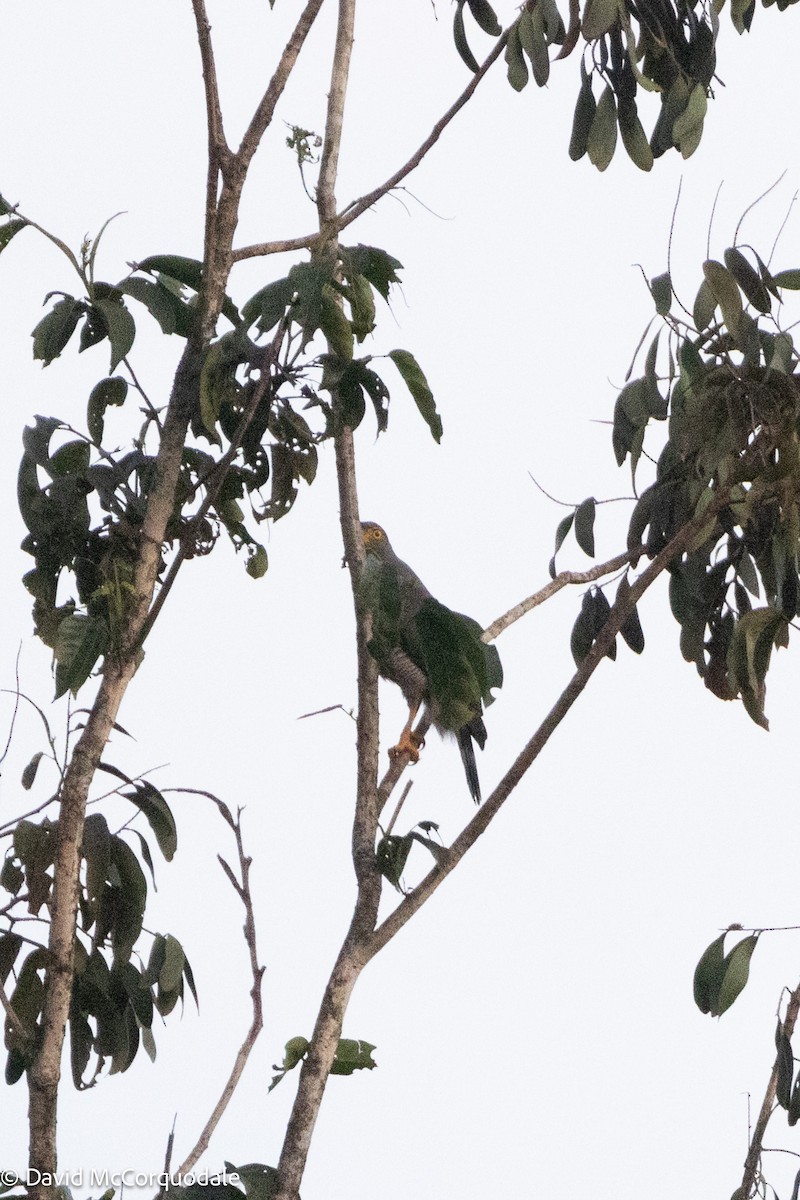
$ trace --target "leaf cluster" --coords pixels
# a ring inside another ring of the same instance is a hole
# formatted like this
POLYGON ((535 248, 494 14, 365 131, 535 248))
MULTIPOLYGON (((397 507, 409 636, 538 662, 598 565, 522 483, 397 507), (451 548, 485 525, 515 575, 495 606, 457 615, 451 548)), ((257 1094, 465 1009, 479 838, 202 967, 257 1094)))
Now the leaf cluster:
MULTIPOLYGON (((377 298, 387 301, 402 264, 381 248, 360 245, 340 248, 333 261, 319 257, 293 265, 286 276, 263 286, 238 309, 227 296, 221 310, 232 328, 203 349, 184 398, 194 440, 185 445, 172 517, 165 533, 165 550, 178 548, 182 559, 208 554, 224 529, 236 550, 245 550, 247 572, 256 579, 267 571, 267 553, 250 524, 285 516, 293 506, 302 480, 311 485, 317 473, 319 446, 346 426, 355 429, 371 406, 380 433, 387 429, 390 392, 371 355, 357 356, 354 349, 375 331, 377 298)), ((130 301, 143 306, 164 332, 192 342, 204 274, 201 261, 175 255, 154 255, 134 264, 130 275, 114 286, 92 278, 98 238, 83 255, 83 267, 69 254, 88 290, 85 299, 58 292, 52 307, 33 332, 33 355, 47 366, 60 356, 79 330, 79 352, 107 340, 111 349, 109 372, 90 391, 83 434, 59 417, 39 417, 25 432, 18 491, 21 513, 28 532, 22 547, 36 562, 23 581, 33 596, 35 631, 56 655, 56 696, 78 691, 100 660, 119 649, 135 597, 132 581, 141 528, 155 478, 156 455, 148 447, 160 434, 160 414, 143 393, 127 362, 137 332, 130 301), (105 443, 108 413, 144 398, 144 427, 128 449, 105 443), (122 363, 134 384, 115 372, 122 363)), ((410 351, 395 348, 388 355, 437 442, 443 425, 424 374, 410 351)), ((5 204, 7 234, 3 248, 21 221, 5 204)))
POLYGON ((697 965, 694 976, 694 1000, 701 1012, 719 1017, 734 1003, 746 985, 749 977, 750 960, 760 937, 757 933, 751 934, 742 939, 726 954, 724 948, 726 935, 737 926, 732 926, 712 942, 703 953, 697 965))
MULTIPOLYGON (((651 170, 655 159, 674 147, 687 159, 699 146, 716 68, 716 46, 724 0, 709 6, 704 0, 682 3, 671 0, 585 0, 584 5, 570 4, 567 26, 554 0, 527 0, 514 22, 504 32, 489 0, 457 0, 453 28, 455 48, 467 67, 476 73, 480 68, 467 36, 466 12, 482 34, 504 40, 508 82, 517 91, 524 90, 531 76, 539 88, 549 82, 551 46, 561 47, 556 59, 565 58, 581 44, 580 81, 569 146, 570 157, 576 161, 586 155, 599 171, 605 170, 613 158, 619 136, 631 161, 643 171, 651 170), (660 111, 648 138, 636 108, 641 91, 659 94, 660 111)), ((739 34, 750 30, 756 0, 730 0, 731 21, 739 34)), ((777 0, 781 11, 796 0, 777 0)), ((765 8, 776 0, 762 0, 765 8)))
POLYGON ((771 274, 755 252, 755 266, 737 246, 726 250, 725 261, 707 260, 689 323, 676 306, 669 275, 658 276, 649 284, 657 310, 670 329, 667 374, 657 375, 658 335, 648 349, 644 374, 625 385, 614 407, 613 444, 619 465, 629 459, 634 477, 642 455, 645 436, 652 423, 668 421, 666 441, 656 463, 655 480, 640 495, 631 516, 627 542, 631 551, 642 544, 652 559, 689 520, 700 520, 699 532, 690 548, 670 565, 670 604, 681 627, 681 652, 694 664, 707 687, 723 700, 740 697, 752 719, 766 728, 765 682, 773 648, 787 645, 789 624, 800 612, 798 553, 800 549, 800 391, 796 369, 797 357, 791 336, 778 322, 782 291, 800 285, 796 270, 771 274))
MULTIPOLYGON (((166 1017, 183 997, 185 983, 196 996, 191 968, 179 940, 172 935, 154 934, 146 967, 133 959, 141 937, 149 886, 143 864, 153 876, 153 859, 147 839, 137 831, 130 830, 138 840, 139 854, 119 832, 112 832, 103 813, 93 812, 86 819, 83 835, 78 896, 79 937, 75 941, 73 986, 69 1020, 72 1076, 77 1089, 93 1085, 107 1062, 112 1074, 128 1069, 142 1044, 152 1060, 157 1052, 151 1029, 155 1013, 166 1017)), ((43 1012, 49 952, 19 932, 31 921, 42 920, 51 902, 58 822, 46 817, 37 823, 26 819, 17 824, 0 871, 0 886, 9 898, 1 907, 4 929, 0 936, 0 985, 10 992, 10 1004, 17 1022, 6 1022, 6 1083, 13 1084, 25 1073, 34 1055, 43 1012)), ((129 790, 120 792, 147 820, 164 857, 170 861, 178 845, 174 817, 162 794, 148 782, 134 781, 108 763, 102 769, 126 782, 129 790)), ((31 784, 42 755, 37 755, 27 770, 26 787, 31 784)))

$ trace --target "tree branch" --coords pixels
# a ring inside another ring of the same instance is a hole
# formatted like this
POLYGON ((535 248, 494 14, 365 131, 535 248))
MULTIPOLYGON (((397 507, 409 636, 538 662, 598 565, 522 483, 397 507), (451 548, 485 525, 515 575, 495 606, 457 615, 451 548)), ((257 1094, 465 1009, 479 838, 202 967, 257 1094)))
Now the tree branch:
MULTIPOLYGON (((508 37, 505 33, 498 41, 485 61, 456 100, 436 123, 428 136, 407 162, 384 183, 360 198, 351 202, 335 219, 335 229, 339 232, 348 226, 416 169, 453 119, 468 102, 487 73, 504 49, 508 37)), ((234 261, 299 249, 310 248, 319 242, 320 234, 314 233, 295 238, 254 244, 234 251, 233 257, 234 261)), ((327 219, 333 220, 333 214, 327 219)), ((320 177, 322 181, 322 167, 320 177)))
MULTIPOLYGON (((227 805, 211 793, 192 789, 177 789, 206 796, 214 802, 234 834, 239 862, 240 883, 230 874, 232 885, 242 901, 245 911, 244 936, 248 951, 252 981, 250 993, 252 1009, 252 1020, 245 1038, 237 1053, 229 1077, 215 1106, 192 1149, 181 1164, 176 1173, 183 1176, 191 1171, 208 1146, 211 1138, 238 1085, 251 1052, 263 1027, 262 984, 264 969, 258 962, 254 911, 250 883, 251 858, 245 854, 241 828, 241 809, 234 819, 227 805)), ((227 874, 231 870, 219 855, 220 862, 227 874)))
POLYGON ((287 83, 305 41, 325 0, 309 0, 282 52, 280 59, 266 90, 246 130, 236 155, 237 172, 244 176, 265 132, 272 120, 277 103, 287 83))
POLYGON ((336 207, 335 190, 342 133, 345 101, 348 83, 353 40, 355 16, 355 0, 339 0, 338 19, 327 111, 326 123, 317 189, 317 204, 321 234, 324 238, 330 231, 335 235, 336 207))
POLYGON ((546 585, 531 596, 517 604, 489 625, 484 631, 483 640, 488 643, 494 640, 507 628, 533 609, 546 601, 566 586, 592 582, 616 571, 642 557, 646 552, 643 546, 616 556, 610 560, 583 571, 562 571, 546 585))
POLYGON ((30 1196, 35 1200, 52 1195, 57 1164, 56 1121, 62 1052, 72 993, 74 948, 81 849, 88 791, 126 689, 136 667, 136 659, 131 659, 120 669, 107 669, 81 737, 75 747, 61 787, 50 911, 49 954, 41 1022, 37 1050, 28 1073, 29 1099, 29 1164, 39 1181, 30 1188, 30 1196))
POLYGON ((232 258, 234 263, 250 258, 288 252, 295 250, 311 248, 318 244, 320 237, 318 231, 308 235, 276 241, 261 243, 241 248, 233 251, 232 258))
POLYGON ((337 226, 339 231, 348 226, 416 169, 453 119, 468 102, 485 76, 504 50, 508 36, 506 32, 501 36, 484 62, 457 99, 433 127, 429 135, 407 162, 384 183, 358 199, 350 203, 337 219, 337 226))
POLYGON ((582 692, 640 598, 662 572, 688 548, 710 519, 730 502, 730 487, 722 490, 700 516, 696 516, 679 530, 664 549, 652 560, 626 594, 612 606, 604 627, 551 710, 492 793, 454 842, 442 859, 376 930, 370 949, 370 957, 379 952, 429 898, 475 843, 522 779, 582 692))
MULTIPOLYGON (((779 1063, 776 1057, 745 1161, 740 1193, 744 1198, 755 1194, 756 1181, 759 1174, 763 1145, 763 1141, 767 1125, 774 1110, 779 1063)), ((782 1026, 783 1033, 791 1040, 800 1009, 800 984, 791 994, 782 1026)))

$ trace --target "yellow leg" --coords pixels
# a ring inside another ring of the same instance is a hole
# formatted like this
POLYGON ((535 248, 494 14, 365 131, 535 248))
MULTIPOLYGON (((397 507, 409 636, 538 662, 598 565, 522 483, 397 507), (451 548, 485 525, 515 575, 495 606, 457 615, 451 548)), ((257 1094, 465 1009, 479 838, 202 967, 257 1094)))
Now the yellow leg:
POLYGON ((419 739, 413 731, 412 727, 420 705, 410 708, 409 716, 396 745, 389 749, 390 760, 395 761, 403 755, 407 755, 411 762, 416 763, 419 758, 419 750, 424 743, 423 739, 419 739))

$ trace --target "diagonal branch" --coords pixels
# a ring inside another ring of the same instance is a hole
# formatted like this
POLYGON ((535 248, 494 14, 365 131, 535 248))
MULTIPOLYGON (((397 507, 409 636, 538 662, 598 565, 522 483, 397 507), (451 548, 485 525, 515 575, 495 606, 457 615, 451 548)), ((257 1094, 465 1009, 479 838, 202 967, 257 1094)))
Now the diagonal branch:
POLYGON ((508 35, 506 31, 499 39, 486 59, 457 99, 433 127, 432 131, 407 162, 383 183, 357 200, 351 202, 337 220, 339 231, 343 229, 354 221, 416 169, 453 119, 468 102, 505 47, 508 35))
POLYGON ((476 842, 529 769, 582 692, 641 597, 657 578, 686 550, 712 517, 720 512, 730 501, 730 488, 720 491, 705 511, 691 520, 678 531, 663 550, 652 560, 626 594, 613 605, 606 623, 586 656, 550 711, 491 795, 470 821, 437 865, 399 905, 376 930, 369 956, 377 954, 422 906, 476 842))
POLYGON ((267 128, 271 123, 277 103, 284 90, 305 41, 325 0, 309 0, 301 14, 293 31, 284 48, 276 68, 264 94, 247 128, 235 157, 237 170, 243 178, 267 128))
POLYGON ((489 625, 484 632, 483 639, 487 643, 493 641, 507 628, 529 612, 549 599, 566 586, 592 582, 616 571, 642 557, 646 552, 644 547, 638 547, 584 571, 562 571, 545 586, 513 607, 489 625))
MULTIPOLYGON (((340 232, 354 221, 416 169, 455 117, 468 102, 485 76, 504 49, 508 37, 504 33, 479 69, 459 96, 433 127, 430 133, 407 162, 384 183, 348 205, 335 219, 336 231, 340 232)), ((320 235, 315 233, 296 238, 255 244, 234 251, 234 261, 280 253, 289 250, 312 247, 318 242, 320 235)))

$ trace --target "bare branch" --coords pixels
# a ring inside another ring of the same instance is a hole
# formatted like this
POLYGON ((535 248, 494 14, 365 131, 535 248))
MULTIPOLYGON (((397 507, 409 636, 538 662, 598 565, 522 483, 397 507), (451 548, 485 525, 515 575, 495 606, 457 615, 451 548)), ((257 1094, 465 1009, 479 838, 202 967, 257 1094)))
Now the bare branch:
MULTIPOLYGON (((245 909, 244 937, 248 950, 252 982, 251 990, 252 1020, 247 1033, 236 1055, 232 1069, 218 1100, 195 1144, 178 1169, 176 1174, 184 1175, 190 1172, 209 1145, 210 1140, 238 1085, 253 1047, 263 1027, 262 986, 264 968, 259 965, 254 912, 250 883, 251 858, 245 854, 241 828, 241 810, 234 819, 225 803, 209 792, 200 792, 212 800, 233 830, 237 849, 241 882, 236 881, 235 877, 230 880, 245 909)), ((230 875, 230 867, 225 872, 230 875)))
POLYGON ((235 157, 237 171, 243 178, 266 130, 272 120, 277 103, 287 83, 308 34, 325 0, 309 0, 285 46, 275 71, 243 137, 235 157))
POLYGON ((487 627, 483 635, 483 640, 488 643, 494 640, 507 628, 531 610, 540 605, 566 586, 591 582, 616 571, 641 557, 646 552, 642 546, 624 553, 584 571, 562 571, 553 580, 531 596, 517 604, 487 627))
POLYGON ((276 241, 256 244, 233 251, 232 260, 238 262, 250 258, 288 252, 300 249, 312 248, 319 242, 320 236, 318 232, 308 235, 276 241))
MULTIPOLYGON (((503 35, 462 93, 436 123, 428 136, 407 162, 384 183, 359 199, 352 202, 335 218, 335 226, 338 233, 351 224, 368 209, 386 194, 391 191, 418 166, 460 110, 464 107, 505 47, 507 35, 503 35)), ((250 257, 264 256, 296 249, 311 248, 319 242, 320 234, 315 233, 296 238, 255 244, 234 251, 234 261, 241 261, 250 257)), ((319 177, 322 184, 322 169, 319 177)))
POLYGON ((202 64, 206 104, 208 139, 209 165, 216 168, 222 166, 229 152, 224 134, 213 49, 211 39, 211 27, 206 12, 204 0, 192 0, 202 64))
POLYGON ((355 15, 355 0, 339 0, 339 11, 328 102, 326 123, 317 190, 317 203, 320 225, 320 232, 324 237, 334 224, 336 217, 335 187, 337 176, 344 112, 352 50, 355 15))
MULTIPOLYGON (((760 1169, 763 1141, 767 1125, 774 1109, 780 1059, 776 1058, 770 1077, 745 1161, 741 1187, 742 1196, 747 1197, 753 1194, 760 1169)), ((787 1038, 791 1039, 800 1009, 800 984, 791 994, 781 1029, 787 1038)))
POLYGON ((503 51, 507 40, 506 32, 499 39, 486 59, 457 99, 433 127, 432 131, 407 162, 384 183, 350 204, 336 220, 339 231, 348 226, 416 169, 447 127, 458 113, 468 102, 485 76, 503 51))

